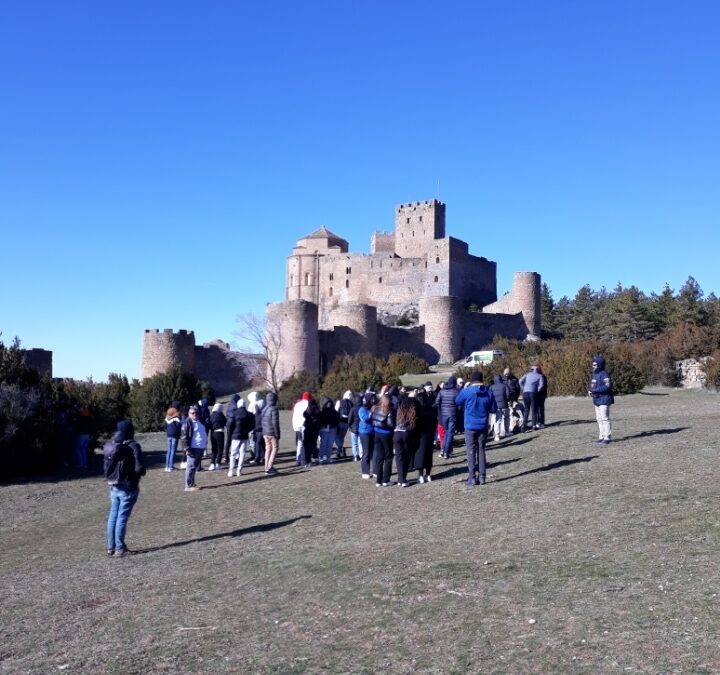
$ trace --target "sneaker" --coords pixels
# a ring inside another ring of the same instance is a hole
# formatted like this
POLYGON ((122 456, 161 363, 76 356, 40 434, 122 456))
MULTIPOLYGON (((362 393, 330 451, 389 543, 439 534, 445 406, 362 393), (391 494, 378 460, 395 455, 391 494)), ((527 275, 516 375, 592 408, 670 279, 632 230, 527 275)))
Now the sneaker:
POLYGON ((479 477, 478 482, 479 485, 483 485, 486 483, 486 479, 484 476, 480 476, 482 477, 479 477))
POLYGON ((430 475, 426 475, 428 476, 425 476, 425 481, 426 483, 430 483, 432 480, 431 476, 430 475))
POLYGON ((126 547, 124 547, 120 549, 116 549, 114 552, 114 557, 123 557, 134 554, 133 553, 133 552, 126 547))
POLYGON ((500 441, 500 437, 498 436, 494 436, 494 441, 496 442, 500 441))
POLYGON ((375 487, 383 487, 383 484, 378 482, 376 482, 375 485, 375 487))
POLYGON ((385 487, 389 487, 393 485, 393 482, 391 481, 383 483, 382 482, 382 486, 385 487))
POLYGON ((596 444, 602 444, 604 443, 604 439, 597 439, 593 441, 596 444))
POLYGON ((418 484, 422 484, 426 481, 425 480, 423 476, 419 476, 418 480, 418 484))
POLYGON ((110 557, 114 556, 115 550, 111 548, 110 548, 108 549, 107 550, 107 556, 110 557))
POLYGON ((606 445, 610 444, 611 440, 609 439, 604 439, 600 442, 604 445, 606 445))
POLYGON ((229 472, 228 470, 227 476, 229 477, 233 477, 233 472, 231 469, 229 472))
POLYGON ((183 462, 180 463, 180 469, 182 469, 186 468, 187 464, 187 463, 183 461, 183 462))
POLYGON ((214 463, 211 463, 208 468, 208 471, 214 471, 216 467, 214 463))
POLYGON ((199 488, 197 486, 193 485, 194 486, 186 486, 185 489, 186 492, 194 492, 199 491, 199 488))
POLYGON ((405 482, 402 483, 398 485, 402 488, 406 488, 409 487, 409 483, 405 482))
POLYGON ((369 474, 363 474, 361 475, 362 479, 370 479, 371 477, 371 475, 369 474))
POLYGON ((474 478, 470 478, 466 480, 466 485, 471 487, 473 486, 477 486, 478 484, 477 480, 474 479, 474 478))
POLYGON ((242 472, 242 469, 237 469, 236 474, 237 478, 238 476, 239 478, 242 472))

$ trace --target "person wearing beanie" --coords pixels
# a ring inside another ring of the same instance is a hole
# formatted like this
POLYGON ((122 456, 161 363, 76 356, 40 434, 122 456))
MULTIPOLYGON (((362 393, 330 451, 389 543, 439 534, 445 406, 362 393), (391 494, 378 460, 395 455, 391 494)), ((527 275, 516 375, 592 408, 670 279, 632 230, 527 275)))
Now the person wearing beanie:
POLYGON ((606 365, 604 357, 598 356, 592 360, 592 374, 588 390, 588 394, 591 398, 595 407, 596 419, 599 429, 599 438, 594 442, 606 445, 610 443, 612 431, 610 419, 610 407, 614 402, 614 398, 610 374, 606 370, 606 365))
POLYGON ((115 434, 111 442, 107 443, 104 448, 104 475, 110 487, 110 508, 107 525, 107 556, 123 557, 131 553, 125 542, 128 521, 139 495, 139 481, 146 472, 141 446, 134 440, 134 429, 130 420, 122 420, 117 425, 115 434))
POLYGON ((483 485, 486 479, 486 472, 485 449, 490 419, 490 414, 497 414, 497 403, 491 390, 483 385, 483 377, 481 372, 473 371, 470 385, 459 393, 456 399, 457 407, 464 407, 465 417, 465 438, 469 476, 466 482, 468 486, 483 485))

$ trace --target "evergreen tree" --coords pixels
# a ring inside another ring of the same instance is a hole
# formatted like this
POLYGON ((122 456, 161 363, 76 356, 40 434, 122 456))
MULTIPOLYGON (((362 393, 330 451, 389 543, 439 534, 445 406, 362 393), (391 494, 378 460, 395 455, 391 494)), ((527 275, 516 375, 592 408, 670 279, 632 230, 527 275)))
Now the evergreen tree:
POLYGON ((572 312, 572 303, 567 296, 563 296, 554 307, 555 332, 561 337, 565 337, 572 312))
POLYGON ((584 340, 596 338, 596 322, 595 312, 597 299, 597 295, 590 286, 585 284, 578 292, 573 300, 565 331, 565 337, 574 340, 584 340))
POLYGON ((674 325, 681 323, 699 326, 707 325, 708 318, 706 309, 702 300, 704 294, 696 280, 690 275, 686 282, 680 289, 674 308, 674 325))
POLYGON ((550 290, 547 284, 543 282, 541 288, 541 296, 540 300, 541 308, 541 322, 543 330, 552 333, 556 331, 555 310, 555 304, 550 290))
POLYGON ((603 325, 600 334, 603 339, 628 341, 651 339, 657 335, 658 331, 654 322, 650 317, 648 302, 643 293, 634 285, 624 290, 619 283, 603 315, 603 325))
POLYGON ((666 282, 662 293, 658 295, 654 293, 651 296, 650 310, 651 316, 658 330, 662 332, 675 325, 674 322, 676 299, 675 301, 674 292, 666 282))

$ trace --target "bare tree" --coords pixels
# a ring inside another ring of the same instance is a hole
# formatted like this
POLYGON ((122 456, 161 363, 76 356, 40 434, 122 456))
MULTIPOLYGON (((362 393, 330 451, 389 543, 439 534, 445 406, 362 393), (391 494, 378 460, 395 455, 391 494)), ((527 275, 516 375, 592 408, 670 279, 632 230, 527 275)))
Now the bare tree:
POLYGON ((252 378, 268 385, 273 392, 278 392, 280 384, 279 362, 283 340, 281 323, 277 315, 269 315, 264 319, 252 313, 239 314, 236 319, 239 328, 234 334, 240 339, 253 347, 255 358, 250 360, 252 378))

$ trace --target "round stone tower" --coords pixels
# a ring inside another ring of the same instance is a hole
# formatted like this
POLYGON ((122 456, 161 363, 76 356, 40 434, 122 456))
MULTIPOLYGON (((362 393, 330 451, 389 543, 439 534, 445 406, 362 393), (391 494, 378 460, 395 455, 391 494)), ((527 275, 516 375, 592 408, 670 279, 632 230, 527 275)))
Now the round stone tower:
POLYGON ((377 308, 366 304, 348 303, 342 303, 336 308, 331 310, 329 320, 334 329, 335 339, 339 351, 353 354, 366 352, 373 355, 377 355, 377 308))
POLYGON ((533 272, 515 272, 512 291, 512 310, 516 313, 522 313, 529 336, 540 338, 541 334, 541 279, 540 274, 533 272))
POLYGON ((176 365, 180 364, 185 372, 194 373, 195 360, 194 356, 195 344, 194 332, 182 329, 175 332, 171 329, 165 329, 161 332, 157 329, 146 329, 144 335, 143 352, 141 370, 141 380, 159 373, 166 372, 176 365))
POLYGON ((425 326, 425 343, 438 353, 437 363, 452 363, 462 356, 461 352, 463 343, 463 322, 464 308, 462 302, 459 298, 451 296, 422 297, 419 302, 419 323, 425 326))
POLYGON ((266 311, 266 338, 272 349, 278 349, 276 376, 279 384, 298 371, 305 370, 317 372, 319 368, 318 305, 304 300, 291 300, 284 302, 269 304, 266 311))

